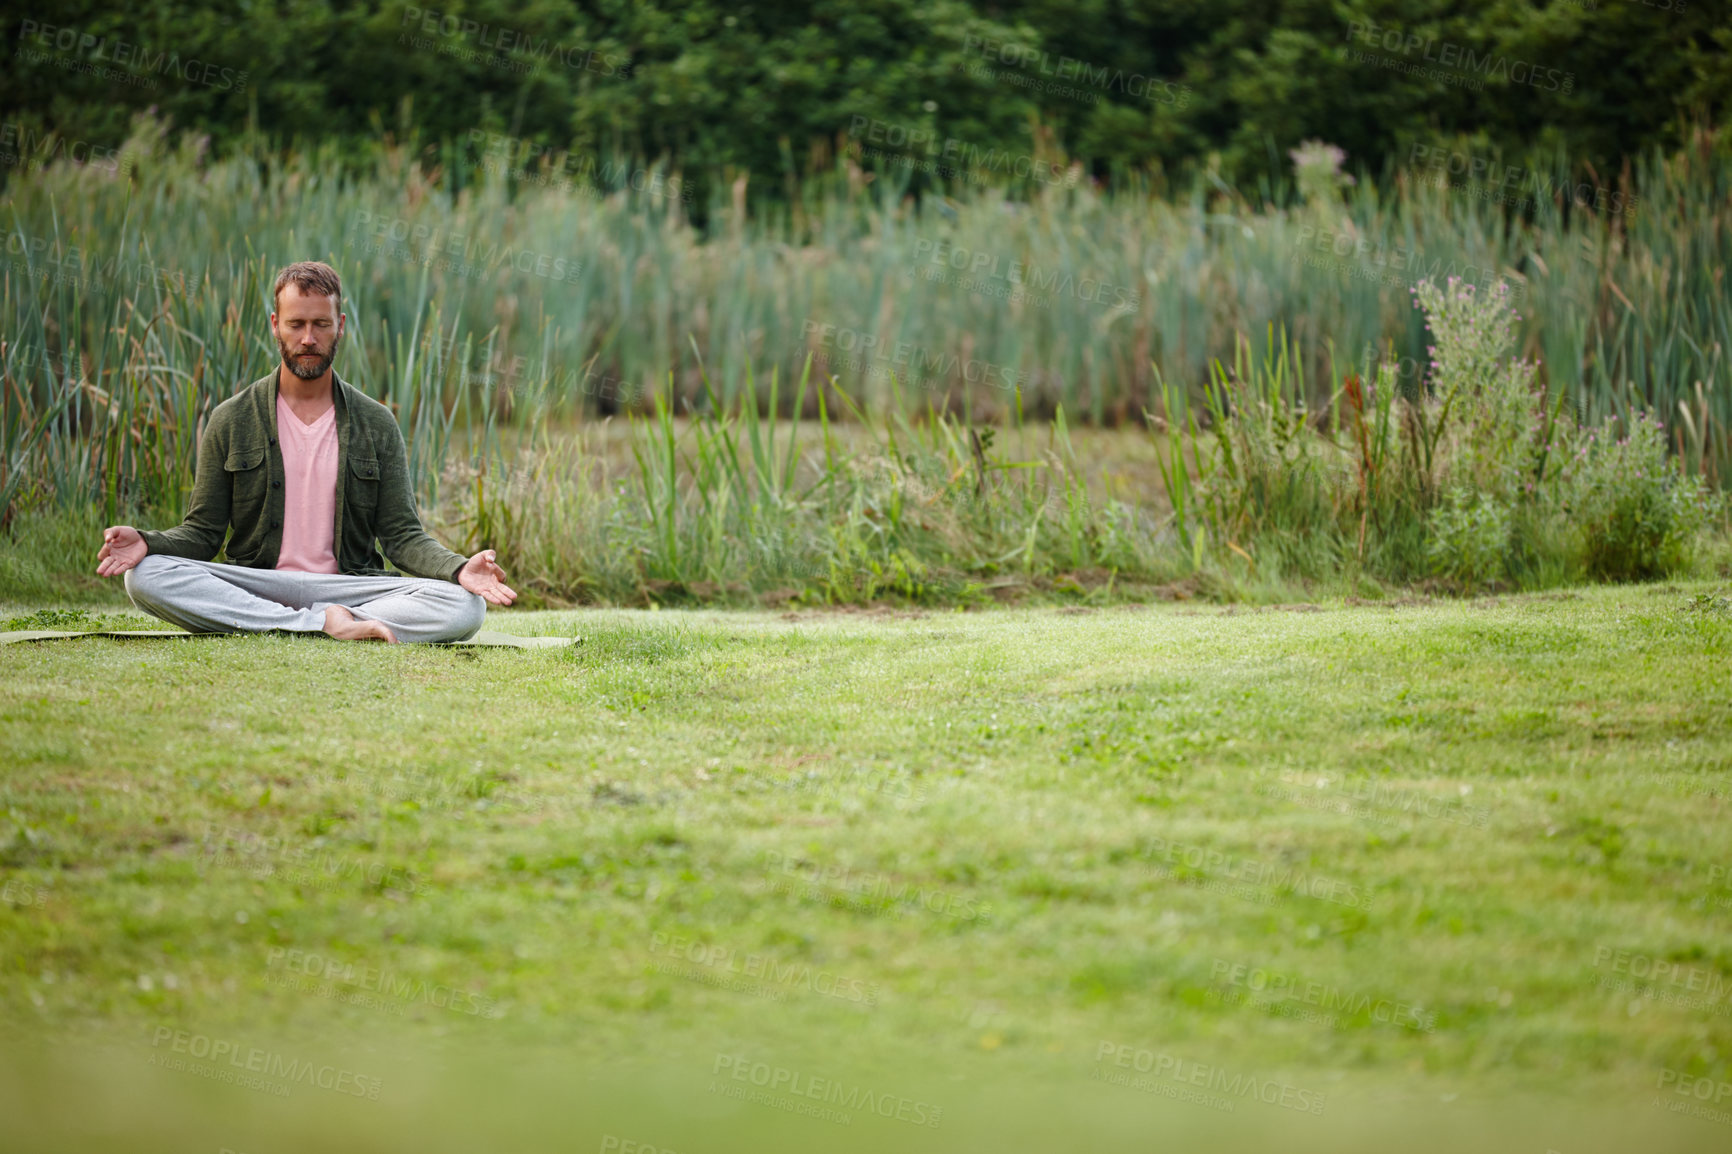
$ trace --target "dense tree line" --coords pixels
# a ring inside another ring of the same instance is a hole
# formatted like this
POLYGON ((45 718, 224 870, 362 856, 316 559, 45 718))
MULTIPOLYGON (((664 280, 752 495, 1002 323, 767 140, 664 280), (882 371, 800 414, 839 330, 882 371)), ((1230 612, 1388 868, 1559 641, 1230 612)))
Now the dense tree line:
POLYGON ((1732 25, 1725 0, 800 0, 739 4, 642 0, 428 0, 428 5, 231 0, 153 5, 28 1, 6 21, 10 42, 0 90, 0 151, 13 158, 113 147, 145 108, 228 149, 243 140, 278 144, 415 137, 425 145, 510 148, 518 160, 535 146, 661 162, 694 175, 750 171, 755 189, 779 194, 848 148, 863 168, 952 176, 965 172, 1027 180, 1055 158, 1086 160, 1097 176, 1211 170, 1222 179, 1252 184, 1285 169, 1287 150, 1310 137, 1340 145, 1350 167, 1378 171, 1442 140, 1491 157, 1546 149, 1603 175, 1648 146, 1675 144, 1692 121, 1720 118, 1732 87, 1732 25))

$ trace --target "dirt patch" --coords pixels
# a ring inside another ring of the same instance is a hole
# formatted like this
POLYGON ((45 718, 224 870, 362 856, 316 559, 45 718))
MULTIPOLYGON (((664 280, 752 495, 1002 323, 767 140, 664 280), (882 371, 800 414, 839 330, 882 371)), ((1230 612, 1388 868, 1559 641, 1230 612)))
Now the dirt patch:
POLYGON ((1196 599, 1199 595, 1201 583, 1197 577, 1193 576, 1181 580, 1154 587, 1153 592, 1157 599, 1165 601, 1190 601, 1196 599))
POLYGON ((1344 601, 1348 607, 1392 609, 1426 606, 1434 603, 1435 599, 1428 596, 1405 596, 1391 599, 1372 599, 1349 597, 1344 601))
POLYGON ((768 765, 780 771, 791 771, 809 763, 832 760, 833 755, 827 752, 805 754, 791 757, 784 752, 772 755, 765 759, 768 765))
POLYGON ((924 610, 882 605, 865 606, 853 605, 836 605, 832 606, 810 606, 797 611, 780 614, 781 620, 796 621, 819 617, 847 617, 878 621, 890 621, 920 620, 930 617, 930 613, 924 610))
POLYGON ((924 610, 877 605, 879 606, 837 606, 833 611, 841 615, 858 617, 869 620, 922 620, 932 615, 924 610))

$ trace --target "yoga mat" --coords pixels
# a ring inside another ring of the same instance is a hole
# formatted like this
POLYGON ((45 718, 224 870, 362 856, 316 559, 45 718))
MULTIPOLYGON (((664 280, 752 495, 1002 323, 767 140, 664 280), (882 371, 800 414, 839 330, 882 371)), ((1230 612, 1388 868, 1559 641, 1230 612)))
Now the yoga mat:
MULTIPOLYGON (((181 630, 98 630, 86 631, 28 630, 0 633, 0 645, 22 642, 54 640, 92 636, 137 639, 178 638, 225 636, 238 636, 234 634, 195 634, 181 630)), ((580 642, 581 638, 541 636, 520 636, 489 630, 481 630, 466 641, 432 644, 449 647, 483 647, 546 648, 561 647, 580 642)))

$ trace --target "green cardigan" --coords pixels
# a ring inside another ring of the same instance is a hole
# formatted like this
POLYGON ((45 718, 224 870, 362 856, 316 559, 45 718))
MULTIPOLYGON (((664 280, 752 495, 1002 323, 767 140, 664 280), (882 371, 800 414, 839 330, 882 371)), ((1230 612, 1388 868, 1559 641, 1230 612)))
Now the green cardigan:
MULTIPOLYGON (((174 529, 140 532, 151 553, 211 561, 226 544, 228 561, 252 568, 275 568, 281 546, 284 509, 284 468, 276 428, 278 375, 275 371, 215 407, 200 440, 192 501, 182 524, 174 529)), ((332 374, 339 456, 334 531, 339 571, 350 575, 382 575, 387 572, 375 547, 376 539, 393 565, 406 574, 454 581, 467 559, 438 544, 424 529, 418 517, 408 473, 405 444, 395 417, 388 409, 332 374)))

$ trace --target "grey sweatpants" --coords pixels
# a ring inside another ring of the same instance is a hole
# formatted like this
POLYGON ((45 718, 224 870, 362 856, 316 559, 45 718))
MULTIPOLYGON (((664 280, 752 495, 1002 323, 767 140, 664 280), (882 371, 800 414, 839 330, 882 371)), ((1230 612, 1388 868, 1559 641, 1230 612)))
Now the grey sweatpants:
POLYGON ((125 588, 134 605, 142 611, 193 632, 323 631, 325 609, 332 604, 347 607, 355 618, 382 621, 401 642, 443 642, 467 640, 481 628, 487 607, 484 599, 452 582, 412 577, 354 576, 264 569, 152 554, 124 574, 125 588))

